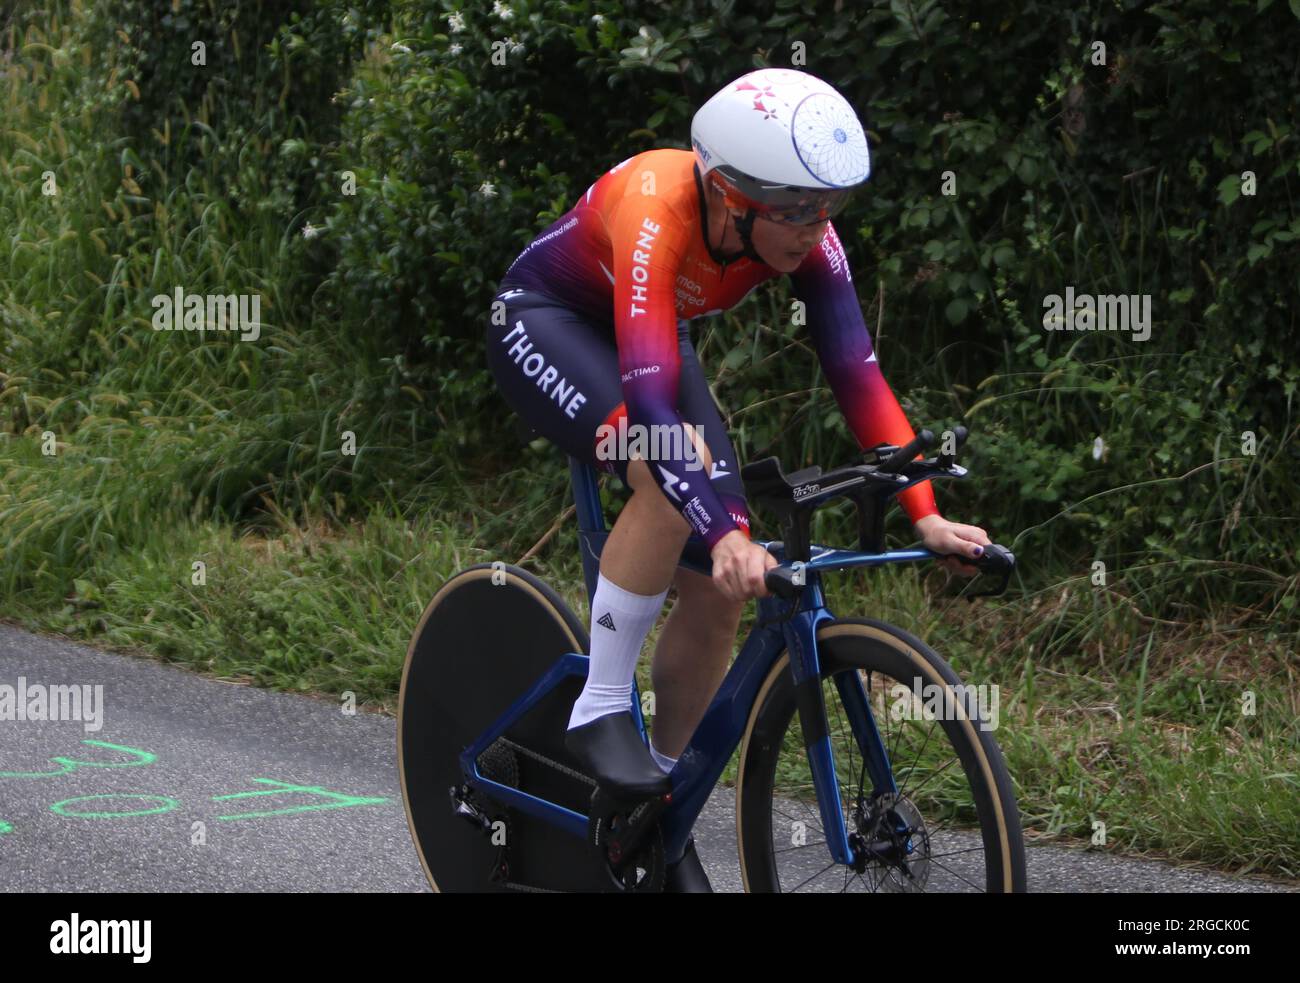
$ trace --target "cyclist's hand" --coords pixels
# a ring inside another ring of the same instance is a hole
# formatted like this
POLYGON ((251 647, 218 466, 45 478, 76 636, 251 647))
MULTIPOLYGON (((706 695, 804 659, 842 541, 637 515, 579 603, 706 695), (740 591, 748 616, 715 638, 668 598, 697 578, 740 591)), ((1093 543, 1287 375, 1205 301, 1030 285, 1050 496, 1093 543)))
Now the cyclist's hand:
MULTIPOLYGON (((937 515, 929 515, 922 518, 913 525, 922 536, 924 545, 932 551, 942 554, 957 554, 977 559, 982 553, 982 547, 991 545, 991 541, 984 529, 974 526, 951 522, 937 515)), ((939 563, 950 571, 966 576, 979 574, 979 569, 952 557, 947 557, 939 563)))
POLYGON ((713 583, 725 596, 734 601, 743 601, 753 597, 762 597, 770 594, 764 582, 764 575, 767 569, 778 565, 777 561, 767 550, 752 542, 740 530, 734 530, 718 540, 711 552, 713 583))

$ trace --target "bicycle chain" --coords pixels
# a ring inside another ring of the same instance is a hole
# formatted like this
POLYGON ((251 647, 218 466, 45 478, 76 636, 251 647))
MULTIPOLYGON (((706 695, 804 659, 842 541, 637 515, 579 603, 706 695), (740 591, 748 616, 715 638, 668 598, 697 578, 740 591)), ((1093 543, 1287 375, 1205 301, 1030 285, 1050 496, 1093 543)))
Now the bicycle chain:
POLYGON ((597 784, 595 780, 548 757, 509 740, 503 736, 497 739, 500 743, 514 751, 541 762, 582 783, 590 786, 594 789, 597 784))
MULTIPOLYGON (((582 783, 595 788, 597 783, 593 779, 541 754, 514 742, 502 736, 496 742, 509 749, 546 765, 582 783)), ((501 881, 501 885, 510 890, 527 893, 568 893, 556 889, 552 889, 510 881, 501 881)), ((504 851, 503 859, 508 863, 508 846, 504 851)))

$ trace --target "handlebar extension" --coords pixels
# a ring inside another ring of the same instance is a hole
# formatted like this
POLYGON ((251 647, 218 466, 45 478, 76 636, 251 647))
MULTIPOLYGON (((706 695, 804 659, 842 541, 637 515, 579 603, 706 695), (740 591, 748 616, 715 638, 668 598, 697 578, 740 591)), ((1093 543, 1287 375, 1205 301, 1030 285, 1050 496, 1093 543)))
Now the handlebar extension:
MULTIPOLYGON (((974 559, 958 554, 936 554, 936 560, 951 556, 977 567, 981 574, 1001 576, 1001 582, 997 589, 965 595, 970 602, 976 597, 1001 595, 1005 591, 1016 563, 1014 554, 1004 546, 993 544, 984 548, 982 555, 974 559)), ((769 591, 785 600, 793 599, 802 587, 803 583, 796 583, 796 572, 792 567, 778 566, 766 571, 764 581, 769 591)), ((802 571, 797 576, 802 579, 802 571)))

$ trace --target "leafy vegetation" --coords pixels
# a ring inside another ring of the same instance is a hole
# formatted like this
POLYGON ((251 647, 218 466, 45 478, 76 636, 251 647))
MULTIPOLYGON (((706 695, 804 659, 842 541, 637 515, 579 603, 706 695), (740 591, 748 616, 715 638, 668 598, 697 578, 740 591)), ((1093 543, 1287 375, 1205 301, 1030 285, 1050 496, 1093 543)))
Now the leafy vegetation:
MULTIPOLYGON (((872 138, 873 179, 837 222, 887 376, 915 425, 969 425, 971 481, 937 489, 947 515, 984 526, 1022 560, 1015 593, 971 612, 938 572, 892 571, 835 586, 835 609, 888 618, 926 638, 971 678, 1004 686, 1003 742, 1031 829, 1087 838, 1100 817, 1121 846, 1296 877, 1297 716, 1300 377, 1296 3, 1247 0, 1060 5, 890 0, 811 13, 802 2, 547 0, 487 5, 407 0, 219 4, 206 0, 49 0, 0 14, 0 228, 0 598, 7 618, 271 685, 359 694, 376 705, 391 704, 408 635, 437 584, 470 561, 523 558, 583 609, 571 524, 541 542, 565 510, 565 462, 541 443, 521 449, 480 350, 489 301, 509 261, 608 167, 644 149, 685 146, 693 110, 722 84, 754 66, 796 64, 837 85, 861 111, 872 138), (258 293, 264 322, 256 342, 214 332, 155 332, 153 297, 185 293, 258 293), (1044 330, 1044 297, 1067 293, 1149 296, 1151 333, 1044 330)), ((828 465, 850 460, 857 450, 791 312, 787 287, 776 282, 724 316, 695 323, 696 343, 743 456, 828 465)), ((848 541, 852 517, 842 509, 820 517, 817 538, 848 541)), ((912 541, 910 526, 895 518, 894 541, 912 541)))

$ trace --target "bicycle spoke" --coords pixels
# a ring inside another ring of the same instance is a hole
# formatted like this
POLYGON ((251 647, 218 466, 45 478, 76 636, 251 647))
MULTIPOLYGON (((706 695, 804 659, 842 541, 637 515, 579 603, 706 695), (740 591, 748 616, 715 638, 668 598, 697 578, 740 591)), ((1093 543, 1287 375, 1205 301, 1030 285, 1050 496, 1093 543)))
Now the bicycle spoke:
MULTIPOLYGON (((813 823, 817 831, 825 835, 825 832, 822 828, 819 820, 815 817, 813 817, 811 812, 805 804, 805 811, 809 813, 810 817, 813 818, 813 823)), ((779 810, 776 810, 792 825, 797 822, 803 822, 802 818, 798 820, 779 810)), ((797 800, 802 804, 802 800, 797 800)))
POLYGON ((963 850, 950 851, 945 853, 937 854, 928 854, 926 858, 932 860, 939 857, 952 856, 964 853, 975 852, 983 852, 984 848, 982 845, 978 847, 974 847, 963 850))
MULTIPOLYGON (((920 758, 929 743, 930 737, 934 732, 932 727, 928 733, 927 731, 926 739, 908 771, 909 776, 915 768, 915 762, 920 760, 920 758)), ((906 781, 903 786, 899 790, 898 794, 901 799, 906 793, 906 781)))
POLYGON ((879 876, 872 881, 871 888, 871 893, 875 894, 879 893, 882 884, 889 879, 890 872, 882 868, 879 871, 879 876))
POLYGON ((799 850, 804 850, 818 846, 827 845, 827 841, 822 840, 799 845, 793 846, 779 850, 773 850, 773 856, 778 855, 783 853, 787 853, 799 850))
MULTIPOLYGON (((911 798, 915 801, 921 788, 924 788, 925 784, 948 768, 954 762, 958 760, 955 756, 939 769, 930 773, 930 775, 922 781, 921 785, 912 790, 911 798)), ((900 790, 900 796, 904 793, 900 790)))
MULTIPOLYGON (((939 863, 936 865, 947 871, 951 874, 974 888, 982 893, 984 892, 984 889, 973 883, 946 865, 939 863)), ((927 859, 933 860, 935 858, 931 857, 927 859)))
MULTIPOLYGON (((802 819, 797 820, 793 817, 780 810, 775 810, 792 825, 796 822, 803 822, 802 819)), ((820 825, 818 825, 818 829, 820 830, 820 825)))
POLYGON ((833 861, 824 868, 805 880, 795 887, 791 893, 797 892, 799 888, 820 876, 832 867, 836 866, 836 862, 833 861))
POLYGON ((813 824, 820 830, 821 828, 821 818, 819 813, 814 812, 810 806, 802 799, 797 800, 809 817, 813 824))
MULTIPOLYGON (((853 770, 853 749, 855 742, 851 726, 848 730, 847 751, 848 749, 850 774, 853 770)), ((835 703, 836 708, 835 713, 836 719, 839 724, 837 735, 842 737, 845 727, 845 723, 839 712, 838 705, 838 700, 835 703)), ((833 696, 837 693, 832 676, 828 681, 831 685, 827 687, 833 696)), ((832 759, 835 744, 832 741, 832 759)))
MULTIPOLYGON (((906 721, 900 721, 894 737, 892 745, 887 744, 889 747, 888 756, 890 769, 894 769, 894 763, 897 759, 897 754, 899 743, 906 728, 906 721)), ((888 720, 890 716, 886 707, 885 719, 888 720)))
MULTIPOLYGON (((844 718, 839 709, 840 701, 834 698, 839 694, 832 677, 828 680, 832 685, 827 687, 835 710, 835 718, 839 725, 835 736, 840 740, 832 742, 832 761, 835 757, 834 752, 841 740, 845 746, 847 759, 847 772, 850 777, 848 783, 842 783, 839 773, 841 769, 836 768, 837 784, 840 784, 839 793, 841 813, 855 811, 864 798, 862 792, 865 781, 867 762, 865 753, 863 757, 861 770, 854 766, 854 749, 857 743, 856 735, 851 724, 846 724, 844 718), (856 794, 855 795, 852 778, 856 771, 858 775, 856 794)), ((861 681, 855 675, 855 681, 861 681)))
POLYGON ((892 881, 897 872, 892 869, 881 865, 879 878, 875 882, 875 887, 873 893, 879 893, 880 887, 884 884, 892 881))

